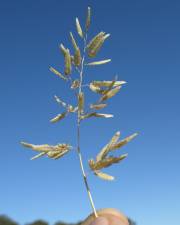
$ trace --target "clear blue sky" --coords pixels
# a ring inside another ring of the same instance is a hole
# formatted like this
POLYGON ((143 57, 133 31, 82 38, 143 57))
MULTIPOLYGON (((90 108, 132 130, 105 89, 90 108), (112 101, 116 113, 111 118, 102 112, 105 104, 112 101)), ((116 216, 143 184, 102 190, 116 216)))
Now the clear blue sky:
MULTIPOLYGON (((75 32, 74 20, 77 15, 84 22, 87 6, 91 6, 93 11, 92 24, 90 31, 90 38, 101 30, 111 33, 111 37, 105 44, 97 59, 111 58, 112 62, 107 65, 86 70, 87 80, 96 79, 112 79, 115 74, 119 74, 119 78, 128 82, 117 96, 109 101, 109 107, 103 112, 114 113, 115 117, 109 120, 102 119, 90 120, 82 125, 82 150, 85 161, 96 154, 104 144, 108 141, 115 131, 120 130, 123 137, 137 131, 141 134, 120 151, 129 153, 129 158, 120 165, 116 165, 106 171, 118 177, 115 182, 108 183, 90 175, 89 180, 97 208, 112 207, 119 209, 134 219, 140 225, 164 225, 175 224, 179 221, 180 201, 180 151, 179 147, 180 133, 180 41, 180 2, 173 0, 135 0, 87 1, 83 0, 69 1, 60 0, 17 1, 3 0, 0 5, 0 102, 1 106, 0 115, 0 175, 1 179, 0 188, 0 214, 6 214, 23 224, 39 218, 43 218, 52 223, 59 219, 69 222, 73 222, 85 218, 91 211, 83 183, 75 151, 60 160, 55 161, 44 158, 34 161, 28 159, 33 156, 33 152, 20 146, 19 141, 23 140, 39 144, 44 143, 55 144, 59 142, 69 142, 75 145, 76 141, 75 117, 69 118, 58 124, 50 124, 48 120, 63 110, 53 101, 53 95, 57 94, 66 100, 74 102, 72 93, 65 87, 63 82, 49 72, 48 67, 52 65, 61 69, 63 65, 63 59, 57 47, 62 41, 66 46, 70 46, 68 34, 70 30, 75 32)), ((95 96, 87 91, 87 100, 95 96)))

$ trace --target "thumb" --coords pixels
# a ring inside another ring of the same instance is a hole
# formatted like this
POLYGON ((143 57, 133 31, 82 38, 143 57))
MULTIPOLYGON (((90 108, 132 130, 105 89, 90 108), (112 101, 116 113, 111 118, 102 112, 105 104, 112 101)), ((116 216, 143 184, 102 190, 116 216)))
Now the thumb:
POLYGON ((98 216, 99 217, 95 218, 93 217, 95 216, 91 215, 81 224, 84 225, 129 225, 127 218, 121 213, 114 209, 102 209, 97 212, 98 216))

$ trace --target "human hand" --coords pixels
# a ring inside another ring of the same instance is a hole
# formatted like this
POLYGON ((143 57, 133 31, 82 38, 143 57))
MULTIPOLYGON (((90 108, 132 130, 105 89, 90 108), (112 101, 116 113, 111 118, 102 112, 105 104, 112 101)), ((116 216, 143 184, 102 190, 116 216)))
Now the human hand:
POLYGON ((98 218, 95 218, 92 213, 89 217, 86 218, 84 222, 82 222, 82 225, 129 225, 128 219, 121 213, 115 209, 109 208, 105 209, 103 209, 98 211, 97 214, 98 214, 98 218))

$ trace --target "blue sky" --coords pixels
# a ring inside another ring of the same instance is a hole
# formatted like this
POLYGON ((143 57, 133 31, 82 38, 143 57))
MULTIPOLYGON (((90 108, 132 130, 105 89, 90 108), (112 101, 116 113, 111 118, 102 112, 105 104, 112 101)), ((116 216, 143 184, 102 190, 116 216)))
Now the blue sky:
MULTIPOLYGON (((22 148, 19 143, 22 140, 38 144, 44 143, 55 144, 59 142, 67 142, 76 145, 76 130, 75 117, 69 118, 58 124, 50 124, 48 120, 63 110, 53 101, 53 95, 57 94, 67 101, 74 102, 74 96, 61 80, 51 74, 48 69, 51 65, 61 70, 63 63, 63 59, 59 51, 58 46, 61 42, 70 47, 68 32, 75 31, 74 21, 77 15, 83 24, 85 17, 87 6, 91 6, 93 15, 89 39, 101 30, 111 33, 111 37, 104 45, 97 59, 112 58, 112 63, 99 67, 86 69, 86 82, 95 79, 104 80, 113 78, 115 74, 127 82, 118 95, 109 101, 109 107, 103 112, 114 113, 115 117, 109 120, 101 119, 89 120, 82 125, 82 139, 81 143, 84 161, 94 156, 118 129, 122 132, 122 138, 138 130, 139 136, 120 151, 129 153, 129 158, 120 165, 116 165, 106 171, 117 177, 116 182, 108 183, 90 175, 89 180, 95 202, 97 208, 112 207, 119 209, 132 218, 140 225, 150 225, 154 224, 163 225, 176 224, 179 219, 180 201, 180 180, 179 176, 180 166, 179 160, 180 156, 179 146, 180 134, 180 106, 179 102, 180 94, 179 86, 180 80, 180 13, 180 1, 170 0, 106 1, 58 1, 53 0, 21 1, 1 1, 0 8, 0 60, 1 69, 0 82, 0 94, 1 112, 0 121, 0 175, 1 179, 0 192, 0 214, 6 214, 23 224, 39 218, 43 218, 51 223, 60 219, 69 222, 74 222, 84 218, 89 214, 91 210, 81 176, 76 152, 72 152, 62 159, 55 161, 44 158, 34 161, 28 159, 33 156, 33 152, 22 148)), ((86 94, 87 100, 94 99, 94 94, 87 90, 86 94)))

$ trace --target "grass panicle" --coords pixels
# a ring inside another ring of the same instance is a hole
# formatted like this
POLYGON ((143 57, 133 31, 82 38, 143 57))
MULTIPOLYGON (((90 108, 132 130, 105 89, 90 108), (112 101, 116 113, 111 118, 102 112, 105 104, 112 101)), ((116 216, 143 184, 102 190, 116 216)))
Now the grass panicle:
MULTIPOLYGON (((76 40, 72 32, 70 32, 70 44, 72 47, 73 54, 71 54, 69 48, 67 48, 61 43, 59 47, 64 59, 64 75, 53 67, 50 67, 50 71, 60 78, 65 81, 66 86, 76 97, 76 101, 75 105, 66 102, 56 95, 54 97, 59 106, 63 108, 63 111, 50 120, 51 123, 55 123, 60 121, 73 113, 76 115, 77 131, 76 133, 77 137, 77 146, 71 146, 70 144, 64 143, 53 145, 46 144, 40 145, 36 145, 25 142, 20 142, 24 147, 29 148, 38 153, 30 159, 34 160, 45 156, 50 159, 56 160, 71 152, 70 150, 76 150, 84 183, 95 218, 98 216, 88 181, 88 177, 84 168, 84 163, 82 155, 81 142, 81 123, 83 123, 89 118, 112 118, 114 114, 105 113, 100 111, 107 108, 107 104, 106 101, 119 93, 119 91, 126 82, 118 79, 117 75, 113 80, 92 80, 88 83, 84 83, 86 78, 85 69, 84 71, 85 66, 94 66, 103 65, 109 63, 112 59, 98 60, 91 61, 102 49, 104 42, 109 38, 110 34, 101 31, 91 39, 88 38, 90 25, 92 20, 92 14, 91 9, 89 6, 88 8, 84 27, 81 26, 78 18, 75 19, 76 30, 80 40, 76 40), (91 92, 89 93, 97 96, 97 100, 93 103, 85 105, 86 99, 86 86, 91 92)), ((99 178, 108 181, 114 180, 114 177, 106 173, 102 172, 102 170, 115 164, 122 162, 127 156, 127 154, 122 154, 118 156, 114 156, 111 154, 128 143, 137 136, 137 132, 121 140, 120 140, 120 132, 118 131, 113 136, 106 145, 102 148, 94 159, 90 159, 88 164, 92 173, 99 178)), ((91 143, 94 143, 93 139, 91 143)), ((95 146, 91 146, 92 149, 95 146)))

